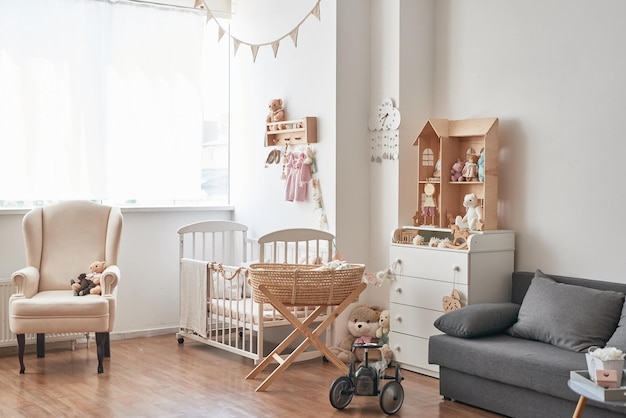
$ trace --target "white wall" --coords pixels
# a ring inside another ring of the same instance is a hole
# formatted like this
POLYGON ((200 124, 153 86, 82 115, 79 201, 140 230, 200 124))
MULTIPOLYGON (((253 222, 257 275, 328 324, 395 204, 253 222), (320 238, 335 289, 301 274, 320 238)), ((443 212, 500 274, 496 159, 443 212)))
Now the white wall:
MULTIPOLYGON (((321 187, 331 232, 335 232, 336 185, 335 181, 336 139, 335 39, 336 19, 334 2, 323 1, 320 21, 310 15, 299 28, 297 49, 289 37, 282 39, 276 59, 270 46, 262 47, 253 63, 249 47, 241 46, 231 64, 231 139, 232 147, 231 163, 234 168, 231 180, 237 221, 249 225, 254 236, 259 236, 277 229, 296 227, 319 228, 320 211, 315 211, 312 199, 307 202, 289 202, 285 200, 285 183, 281 178, 281 164, 264 167, 268 153, 272 148, 264 147, 265 120, 270 99, 279 97, 283 99, 288 120, 310 116, 317 117, 318 131, 318 143, 313 145, 316 152, 321 187)), ((309 13, 315 4, 314 0, 291 2, 275 0, 260 2, 252 0, 237 1, 237 14, 233 17, 232 34, 250 43, 270 42, 288 33, 309 13)))
POLYGON ((491 116, 500 117, 501 142, 499 226, 517 232, 516 269, 523 270, 542 268, 544 272, 623 282, 626 259, 619 239, 626 231, 626 225, 617 221, 626 203, 619 162, 626 154, 626 141, 622 141, 623 113, 626 108, 626 56, 622 53, 626 30, 622 20, 626 13, 626 3, 618 0, 581 1, 550 0, 546 1, 448 0, 436 2, 436 26, 434 95, 432 116, 452 119, 491 116))

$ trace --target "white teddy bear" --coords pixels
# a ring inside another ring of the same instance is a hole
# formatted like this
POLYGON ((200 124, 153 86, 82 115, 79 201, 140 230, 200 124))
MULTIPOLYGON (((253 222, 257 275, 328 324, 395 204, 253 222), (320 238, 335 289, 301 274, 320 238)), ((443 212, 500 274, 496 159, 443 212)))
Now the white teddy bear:
POLYGON ((472 231, 476 231, 480 229, 479 222, 482 221, 482 216, 481 209, 479 205, 478 199, 475 194, 466 194, 463 201, 463 205, 466 209, 466 214, 462 218, 460 215, 455 218, 455 223, 459 228, 464 229, 468 229, 472 231))

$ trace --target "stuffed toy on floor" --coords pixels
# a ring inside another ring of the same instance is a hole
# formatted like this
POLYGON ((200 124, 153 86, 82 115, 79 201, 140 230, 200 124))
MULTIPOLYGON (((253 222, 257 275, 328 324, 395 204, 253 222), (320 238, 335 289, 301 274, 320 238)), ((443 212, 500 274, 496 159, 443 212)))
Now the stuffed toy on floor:
MULTIPOLYGON (((334 353, 343 363, 358 362, 363 365, 365 358, 365 352, 363 348, 355 348, 352 344, 359 343, 377 343, 376 331, 379 327, 379 320, 381 312, 379 308, 369 305, 364 304, 356 306, 350 314, 348 324, 349 335, 342 340, 339 346, 334 347, 330 347, 330 351, 334 353)), ((392 359, 392 351, 388 346, 377 349, 369 349, 368 357, 369 363, 374 362, 384 359, 388 366, 392 359)))

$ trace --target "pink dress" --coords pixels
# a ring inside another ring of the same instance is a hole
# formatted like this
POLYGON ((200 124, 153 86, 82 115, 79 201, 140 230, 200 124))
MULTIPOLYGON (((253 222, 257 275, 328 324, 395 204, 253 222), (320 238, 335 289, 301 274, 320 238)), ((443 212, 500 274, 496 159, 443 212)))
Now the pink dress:
POLYGON ((312 177, 310 164, 305 164, 306 154, 302 153, 295 153, 293 152, 289 154, 288 161, 285 168, 286 170, 286 182, 285 186, 286 198, 287 201, 306 201, 308 198, 308 183, 312 177))

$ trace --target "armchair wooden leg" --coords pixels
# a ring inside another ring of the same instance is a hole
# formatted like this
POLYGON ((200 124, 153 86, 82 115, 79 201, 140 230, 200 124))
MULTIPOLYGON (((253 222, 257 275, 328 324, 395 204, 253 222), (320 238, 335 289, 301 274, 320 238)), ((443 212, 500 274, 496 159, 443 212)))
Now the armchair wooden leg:
POLYGON ((41 358, 45 357, 45 334, 43 333, 38 333, 36 336, 37 354, 37 358, 41 358))
POLYGON ((103 373, 103 359, 105 355, 106 348, 108 339, 108 333, 104 332, 96 332, 97 358, 98 356, 98 373, 103 373))
POLYGON ((110 358, 110 334, 108 333, 106 333, 106 337, 105 346, 104 355, 106 358, 110 358))
POLYGON ((25 372, 24 360, 25 342, 25 334, 17 334, 16 337, 17 337, 18 347, 18 356, 20 364, 20 374, 24 374, 25 372))

